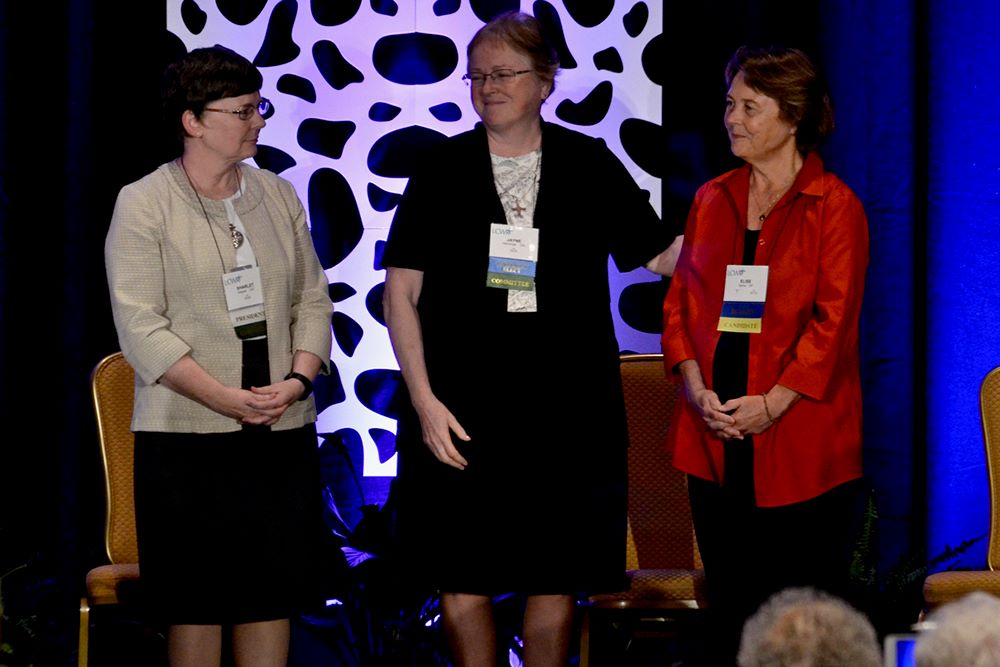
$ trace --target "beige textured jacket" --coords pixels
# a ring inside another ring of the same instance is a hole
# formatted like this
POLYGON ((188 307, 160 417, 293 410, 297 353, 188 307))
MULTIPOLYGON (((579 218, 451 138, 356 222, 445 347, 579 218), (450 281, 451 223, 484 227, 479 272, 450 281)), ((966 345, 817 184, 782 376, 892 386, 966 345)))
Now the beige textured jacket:
MULTIPOLYGON (((105 246, 105 256, 114 320, 123 354, 136 371, 135 404, 131 429, 138 431, 214 433, 240 430, 239 424, 179 394, 156 381, 186 353, 225 386, 241 386, 242 345, 230 323, 221 276, 234 268, 235 257, 223 202, 201 198, 211 220, 210 224, 179 165, 174 161, 120 190, 105 246)), ((328 282, 315 253, 301 202, 290 184, 273 173, 240 165, 244 193, 233 202, 255 252, 262 276, 272 382, 282 379, 290 370, 295 350, 309 351, 324 361, 326 371, 330 358, 332 305, 328 295, 328 282)), ((291 405, 273 429, 294 429, 316 420, 316 407, 312 398, 291 405)))

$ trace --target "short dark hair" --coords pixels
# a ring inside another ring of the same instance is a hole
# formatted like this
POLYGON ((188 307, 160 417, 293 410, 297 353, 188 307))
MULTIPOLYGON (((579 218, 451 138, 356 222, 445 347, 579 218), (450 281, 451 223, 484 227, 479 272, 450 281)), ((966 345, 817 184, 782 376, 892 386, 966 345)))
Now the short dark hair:
POLYGON ((234 51, 219 45, 193 50, 166 68, 162 79, 161 95, 164 120, 181 143, 186 135, 181 119, 185 111, 191 110, 199 118, 207 105, 215 100, 249 94, 260 90, 263 82, 262 74, 250 61, 234 51))
POLYGON ((777 101, 782 119, 796 127, 796 147, 804 154, 818 147, 834 130, 834 116, 831 100, 825 82, 808 56, 798 49, 776 46, 757 48, 743 46, 736 50, 726 67, 725 74, 727 87, 731 85, 737 74, 742 73, 747 86, 777 101))
POLYGON ((539 77, 549 84, 549 95, 555 88, 555 80, 559 67, 559 59, 558 54, 545 38, 540 22, 534 17, 526 13, 513 11, 500 14, 491 20, 474 35, 467 48, 467 58, 471 59, 472 51, 484 42, 492 42, 504 44, 525 55, 532 61, 533 68, 539 77))

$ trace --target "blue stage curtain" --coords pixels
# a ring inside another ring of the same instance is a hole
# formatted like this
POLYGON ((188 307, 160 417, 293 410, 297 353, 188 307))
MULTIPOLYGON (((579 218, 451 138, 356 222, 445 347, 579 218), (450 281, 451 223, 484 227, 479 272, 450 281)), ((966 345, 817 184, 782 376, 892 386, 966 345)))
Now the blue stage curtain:
MULTIPOLYGON (((85 207, 78 197, 86 183, 68 189, 66 156, 72 142, 86 138, 70 139, 74 122, 69 105, 70 60, 80 75, 76 50, 89 36, 85 29, 70 37, 77 13, 21 3, 3 3, 0 33, 0 95, 3 105, 0 152, 0 189, 3 199, 0 217, 3 259, 0 269, 0 308, 3 332, 0 341, 0 424, 0 573, 26 563, 24 578, 37 583, 35 609, 27 605, 13 577, 4 582, 8 610, 22 618, 30 613, 43 614, 35 627, 53 647, 37 660, 53 662, 68 634, 52 630, 52 626, 70 626, 76 587, 55 593, 43 583, 52 579, 80 582, 72 556, 78 547, 76 505, 83 444, 79 435, 93 423, 81 419, 86 403, 86 371, 79 367, 79 341, 87 324, 81 315, 87 278, 80 268, 89 251, 70 230, 68 214, 80 215, 85 207)), ((73 177, 84 179, 89 169, 73 177)))
POLYGON ((41 614, 35 627, 44 650, 35 664, 62 664, 75 645, 76 607, 86 569, 102 561, 103 493, 96 428, 90 405, 88 376, 96 361, 117 349, 104 274, 103 244, 117 189, 152 169, 160 157, 158 90, 165 16, 159 3, 108 3, 95 0, 70 0, 66 2, 0 2, 0 404, 0 574, 23 563, 29 566, 4 582, 9 612, 41 614), (31 610, 13 592, 32 584, 31 610))
MULTIPOLYGON (((823 4, 823 51, 837 109, 838 129, 826 151, 830 167, 854 187, 865 203, 872 232, 872 261, 869 271, 862 335, 865 388, 866 469, 876 488, 880 514, 882 565, 892 565, 906 549, 925 543, 928 559, 989 532, 988 483, 978 405, 978 388, 985 374, 1000 363, 1000 328, 993 319, 1000 310, 1000 293, 990 281, 1000 256, 1000 155, 994 80, 1000 53, 1000 9, 986 0, 957 2, 885 0, 863 4, 828 1, 823 4)), ((938 566, 983 567, 986 547, 984 539, 954 561, 938 566)))
POLYGON ((875 489, 879 520, 879 559, 883 572, 899 561, 906 551, 921 547, 923 515, 922 497, 922 393, 917 381, 921 374, 914 361, 923 355, 914 348, 920 338, 915 302, 923 293, 923 272, 916 267, 915 248, 922 244, 917 188, 920 183, 921 141, 917 134, 920 115, 915 80, 918 63, 914 9, 909 0, 882 0, 872 3, 847 3, 831 0, 822 4, 822 52, 836 113, 836 130, 824 150, 828 167, 852 187, 864 203, 870 226, 870 260, 861 329, 864 402, 865 469, 875 489))
MULTIPOLYGON (((997 72, 1000 65, 1000 8, 990 0, 934 0, 928 8, 927 234, 925 238, 927 297, 927 454, 928 544, 931 554, 989 532, 988 484, 978 406, 978 389, 985 374, 1000 363, 1000 293, 995 278, 1000 261, 1000 117, 997 104, 997 72)), ((984 541, 964 559, 962 564, 983 565, 984 541)))

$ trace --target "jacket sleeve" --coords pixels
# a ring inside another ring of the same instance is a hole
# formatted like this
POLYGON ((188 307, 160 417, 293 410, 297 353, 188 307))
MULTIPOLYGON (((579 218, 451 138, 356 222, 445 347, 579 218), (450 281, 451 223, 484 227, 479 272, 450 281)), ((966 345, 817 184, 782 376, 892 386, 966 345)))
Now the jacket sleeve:
POLYGON ((695 358, 695 349, 688 335, 687 320, 689 315, 686 304, 690 265, 691 248, 698 233, 696 221, 698 217, 697 212, 703 199, 705 190, 703 186, 697 193, 690 209, 685 227, 685 236, 678 262, 663 306, 664 316, 664 325, 661 340, 661 345, 664 356, 664 363, 668 373, 673 373, 676 365, 685 360, 695 358))
POLYGON ((293 351, 302 350, 316 355, 322 362, 321 373, 329 374, 332 342, 331 335, 331 320, 333 307, 329 294, 329 283, 323 268, 319 261, 306 220, 306 215, 300 200, 288 182, 281 181, 282 195, 289 201, 295 244, 295 270, 291 301, 290 328, 293 351))
MULTIPOLYGON (((427 269, 432 243, 440 243, 436 235, 430 232, 427 221, 430 217, 427 212, 433 210, 434 190, 430 183, 431 179, 422 174, 414 174, 409 180, 394 214, 382 256, 382 266, 423 271, 427 269)), ((432 163, 428 172, 434 173, 438 168, 432 163)))
POLYGON ((615 207, 613 223, 610 227, 615 235, 611 251, 618 271, 627 272, 643 266, 666 249, 674 239, 667 225, 663 223, 650 202, 648 194, 641 189, 624 165, 614 153, 602 144, 594 161, 603 163, 603 177, 599 186, 612 193, 611 199, 615 207))
POLYGON ((170 329, 170 321, 166 316, 166 303, 162 245, 163 214, 143 189, 141 182, 124 187, 119 193, 105 245, 105 261, 113 315, 121 351, 145 384, 153 384, 177 361, 192 350, 190 346, 170 329))
POLYGON ((868 257, 868 230, 866 217, 860 201, 845 185, 841 184, 826 200, 823 212, 818 278, 812 318, 808 321, 795 346, 792 359, 779 376, 778 383, 816 400, 825 400, 839 365, 843 363, 846 351, 857 346, 859 322, 868 257))

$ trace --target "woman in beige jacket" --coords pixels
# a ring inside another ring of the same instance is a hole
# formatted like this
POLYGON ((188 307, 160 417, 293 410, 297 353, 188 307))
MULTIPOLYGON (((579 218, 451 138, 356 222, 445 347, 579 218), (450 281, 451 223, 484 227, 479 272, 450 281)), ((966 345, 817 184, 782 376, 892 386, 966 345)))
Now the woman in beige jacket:
POLYGON ((164 73, 164 110, 184 146, 180 157, 120 191, 106 243, 106 262, 115 324, 123 353, 136 371, 134 418, 136 502, 141 571, 150 606, 169 627, 170 665, 220 665, 224 627, 230 627, 236 665, 284 665, 288 655, 289 617, 306 605, 321 526, 321 504, 312 380, 328 368, 331 344, 329 287, 311 241, 302 205, 289 184, 275 175, 242 164, 256 153, 257 137, 272 107, 259 93, 263 77, 248 60, 220 46, 192 51, 164 73))

